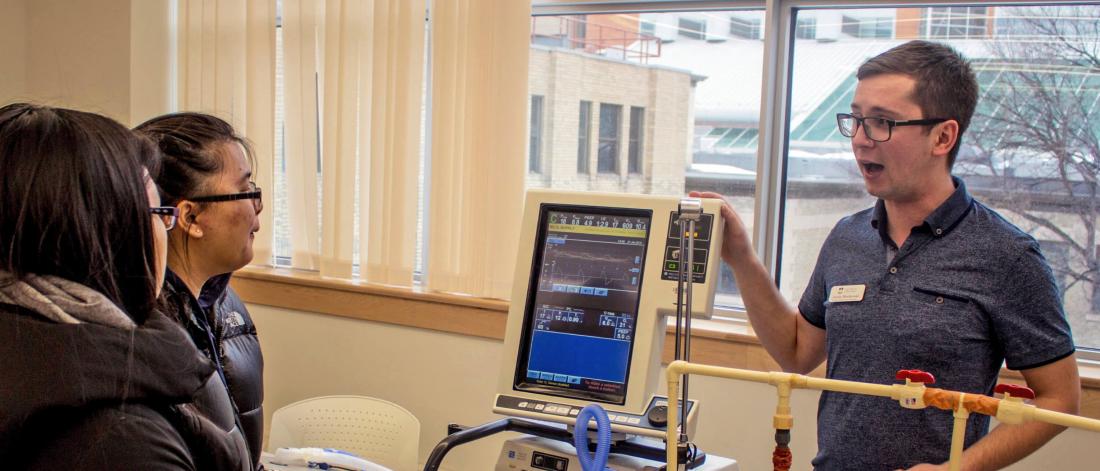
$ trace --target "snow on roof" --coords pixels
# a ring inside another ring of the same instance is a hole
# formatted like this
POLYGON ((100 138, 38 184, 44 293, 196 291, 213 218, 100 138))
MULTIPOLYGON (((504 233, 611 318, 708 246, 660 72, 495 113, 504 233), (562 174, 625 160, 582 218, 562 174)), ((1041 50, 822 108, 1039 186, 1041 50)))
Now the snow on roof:
MULTIPOLYGON (((762 71, 764 60, 763 42, 759 40, 732 38, 719 42, 688 38, 681 36, 674 41, 662 43, 660 57, 649 59, 649 65, 662 65, 690 71, 708 78, 697 84, 695 95, 695 117, 697 122, 712 124, 753 125, 759 120, 762 71)), ((793 129, 804 119, 844 81, 851 78, 862 63, 872 57, 906 41, 894 39, 842 38, 834 41, 796 40, 793 55, 791 109, 793 129)), ((970 58, 986 55, 986 47, 983 40, 955 41, 951 44, 970 58)))

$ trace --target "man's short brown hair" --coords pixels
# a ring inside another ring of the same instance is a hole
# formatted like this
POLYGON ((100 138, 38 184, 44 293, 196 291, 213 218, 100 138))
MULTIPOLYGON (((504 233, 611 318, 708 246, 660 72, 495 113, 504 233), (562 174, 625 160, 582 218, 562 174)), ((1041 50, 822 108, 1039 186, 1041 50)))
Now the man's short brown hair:
MULTIPOLYGON (((916 82, 912 99, 921 109, 924 116, 919 118, 942 118, 956 120, 959 124, 959 136, 948 157, 948 169, 952 168, 957 156, 964 132, 968 127, 976 106, 979 89, 976 78, 967 60, 953 48, 944 44, 920 40, 915 40, 900 45, 868 60, 857 70, 857 79, 861 80, 865 78, 883 74, 902 74, 913 78, 916 82)), ((912 120, 918 117, 905 117, 912 120)))

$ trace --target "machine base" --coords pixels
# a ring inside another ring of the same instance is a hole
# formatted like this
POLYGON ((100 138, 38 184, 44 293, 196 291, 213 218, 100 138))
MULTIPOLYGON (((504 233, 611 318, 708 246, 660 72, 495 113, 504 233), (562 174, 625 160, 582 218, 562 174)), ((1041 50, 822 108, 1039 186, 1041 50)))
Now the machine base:
MULTIPOLYGON (((574 448, 564 442, 538 437, 528 436, 505 441, 495 467, 495 471, 583 471, 574 448)), ((606 467, 614 471, 654 471, 661 470, 665 463, 629 456, 611 454, 606 467)), ((712 455, 708 455, 704 463, 693 469, 700 471, 740 471, 735 460, 712 455)))

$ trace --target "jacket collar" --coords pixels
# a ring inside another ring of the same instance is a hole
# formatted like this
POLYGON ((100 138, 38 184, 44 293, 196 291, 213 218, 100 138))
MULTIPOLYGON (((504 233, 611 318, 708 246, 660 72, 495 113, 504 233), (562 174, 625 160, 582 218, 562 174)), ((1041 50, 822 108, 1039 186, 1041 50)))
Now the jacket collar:
MULTIPOLYGON (((232 273, 226 273, 212 277, 205 282, 196 300, 198 304, 203 310, 207 310, 221 299, 227 290, 232 273)), ((193 298, 187 286, 182 279, 170 269, 166 269, 165 278, 165 282, 170 285, 173 289, 187 294, 193 298)))

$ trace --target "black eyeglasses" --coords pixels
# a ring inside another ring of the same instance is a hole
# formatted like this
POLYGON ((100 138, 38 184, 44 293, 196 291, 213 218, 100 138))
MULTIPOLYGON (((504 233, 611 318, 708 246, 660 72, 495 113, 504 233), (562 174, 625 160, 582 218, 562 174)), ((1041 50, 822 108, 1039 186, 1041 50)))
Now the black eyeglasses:
POLYGON ((177 222, 180 208, 172 206, 160 206, 158 207, 150 207, 150 213, 160 218, 165 226, 166 230, 170 230, 174 228, 177 222))
POLYGON ((187 198, 185 199, 195 202, 220 202, 241 200, 248 199, 252 200, 253 206, 257 213, 261 211, 263 207, 262 198, 262 192, 261 188, 257 187, 255 183, 250 181, 249 184, 249 191, 231 194, 210 195, 187 198))
POLYGON ((854 137, 858 127, 862 126, 865 136, 869 139, 876 142, 885 142, 891 138, 893 128, 900 126, 929 125, 941 123, 950 120, 946 118, 931 118, 900 121, 879 117, 861 117, 846 113, 838 113, 836 117, 840 134, 849 138, 854 137))

